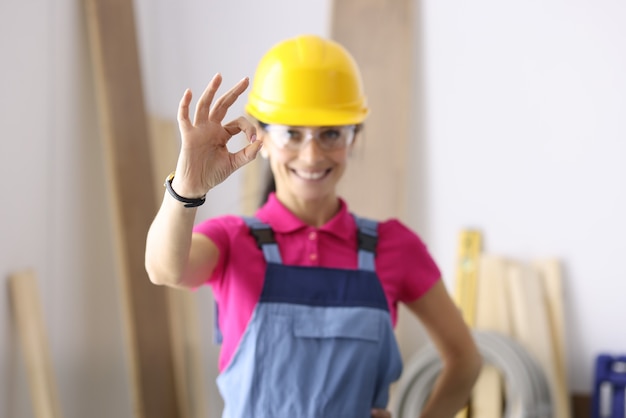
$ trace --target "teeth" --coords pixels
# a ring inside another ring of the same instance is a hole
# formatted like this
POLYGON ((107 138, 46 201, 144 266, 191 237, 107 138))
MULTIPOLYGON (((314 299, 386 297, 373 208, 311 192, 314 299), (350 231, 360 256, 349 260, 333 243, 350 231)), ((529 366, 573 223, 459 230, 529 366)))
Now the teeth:
POLYGON ((323 177, 325 173, 325 171, 311 172, 297 171, 298 176, 308 180, 315 180, 319 179, 323 177))

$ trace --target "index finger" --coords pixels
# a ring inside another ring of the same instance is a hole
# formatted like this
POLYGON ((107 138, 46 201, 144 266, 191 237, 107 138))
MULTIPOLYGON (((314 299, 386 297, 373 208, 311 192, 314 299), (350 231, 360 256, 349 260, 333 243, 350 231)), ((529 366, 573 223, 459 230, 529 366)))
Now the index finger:
POLYGON ((222 78, 220 73, 216 73, 209 83, 197 103, 194 118, 194 124, 196 125, 201 122, 207 120, 210 111, 210 107, 216 92, 221 84, 222 78))
POLYGON ((245 134, 249 142, 253 142, 256 135, 256 128, 249 120, 242 116, 228 123, 223 125, 224 129, 232 136, 233 136, 243 131, 245 134))
POLYGON ((215 104, 209 113, 209 121, 221 122, 225 116, 230 107, 247 88, 249 84, 249 77, 244 77, 227 92, 216 100, 215 104))

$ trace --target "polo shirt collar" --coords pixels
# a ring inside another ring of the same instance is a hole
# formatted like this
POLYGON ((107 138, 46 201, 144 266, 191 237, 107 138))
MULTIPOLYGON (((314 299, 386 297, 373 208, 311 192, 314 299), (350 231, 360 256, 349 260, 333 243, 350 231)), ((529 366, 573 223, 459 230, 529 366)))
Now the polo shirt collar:
MULTIPOLYGON (((303 222, 288 209, 276 198, 275 193, 271 193, 268 198, 267 202, 257 211, 256 215, 261 221, 265 222, 271 226, 273 230, 279 233, 289 233, 310 227, 303 222)), ((347 205, 343 199, 340 199, 340 208, 336 215, 325 224, 318 229, 320 230, 335 235, 340 238, 350 237, 355 234, 356 228, 354 219, 348 210, 347 205)))

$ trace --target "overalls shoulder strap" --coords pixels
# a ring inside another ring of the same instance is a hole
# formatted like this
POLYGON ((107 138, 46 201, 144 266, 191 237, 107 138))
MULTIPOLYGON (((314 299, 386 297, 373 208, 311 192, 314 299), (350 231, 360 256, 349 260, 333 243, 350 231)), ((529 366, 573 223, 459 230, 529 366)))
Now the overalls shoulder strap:
POLYGON ((274 235, 273 231, 269 225, 261 221, 255 217, 243 217, 243 219, 249 227, 252 234, 256 240, 258 247, 264 252, 265 260, 269 263, 282 264, 282 258, 277 244, 274 235))
MULTIPOLYGON (((378 222, 370 219, 353 215, 358 229, 358 265, 360 270, 375 271, 375 257, 378 238, 378 222)), ((266 261, 278 264, 282 264, 282 258, 271 227, 267 224, 254 217, 244 217, 243 219, 250 228, 252 234, 255 238, 258 246, 263 251, 266 261)))
MULTIPOLYGON (((282 260, 278 246, 275 240, 274 234, 270 226, 255 217, 241 217, 249 228, 256 241, 259 248, 263 251, 265 259, 268 263, 282 264, 282 260)), ((213 340, 215 344, 222 344, 223 336, 219 326, 219 307, 216 301, 214 304, 214 329, 213 340)))
POLYGON ((363 270, 375 272, 375 264, 376 248, 378 240, 378 222, 373 220, 357 216, 353 214, 358 230, 357 234, 358 252, 358 265, 360 270, 363 270))

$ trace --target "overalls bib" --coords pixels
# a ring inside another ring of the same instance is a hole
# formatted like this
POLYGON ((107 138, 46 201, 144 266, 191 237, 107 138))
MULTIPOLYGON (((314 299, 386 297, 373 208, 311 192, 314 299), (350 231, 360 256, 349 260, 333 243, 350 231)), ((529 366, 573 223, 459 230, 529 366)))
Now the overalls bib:
POLYGON ((402 367, 401 358, 395 338, 385 294, 375 271, 374 259, 377 236, 377 223, 355 216, 359 230, 358 270, 283 265, 279 250, 270 227, 255 218, 245 218, 268 262, 261 296, 237 349, 227 367, 216 380, 225 404, 223 418, 369 418, 373 407, 383 408, 387 406, 389 385, 399 378, 402 367))

